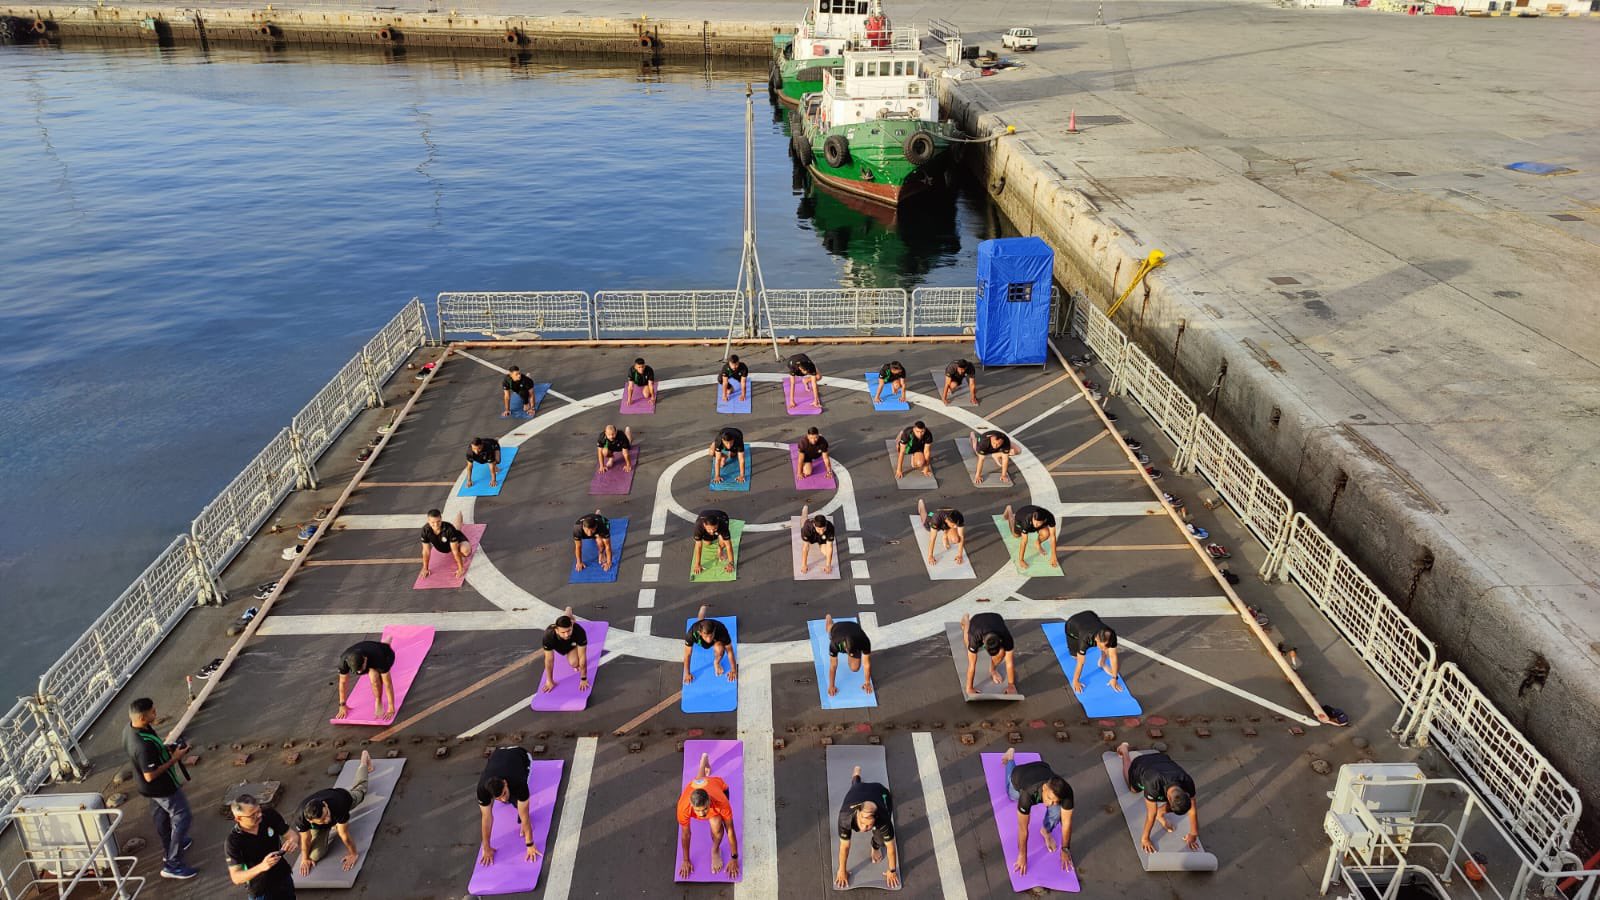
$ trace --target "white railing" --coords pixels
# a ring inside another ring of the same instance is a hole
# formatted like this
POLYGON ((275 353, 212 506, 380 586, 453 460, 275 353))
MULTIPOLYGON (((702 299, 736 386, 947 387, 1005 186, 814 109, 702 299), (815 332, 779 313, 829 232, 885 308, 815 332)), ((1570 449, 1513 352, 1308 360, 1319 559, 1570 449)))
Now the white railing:
POLYGON ((363 347, 362 355, 367 361, 375 388, 380 388, 387 380, 427 338, 426 309, 419 299, 414 298, 363 347))
POLYGON ((219 574, 245 545, 256 530, 296 485, 301 475, 290 430, 286 428, 280 431, 213 501, 207 504, 191 525, 190 536, 207 568, 213 575, 219 574))
POLYGON ((31 793, 49 778, 55 756, 51 749, 48 730, 39 720, 34 709, 20 700, 0 720, 0 822, 9 822, 9 815, 21 799, 31 793))
POLYGON ((378 398, 369 379, 365 357, 357 354, 291 419, 290 431, 299 443, 299 450, 308 458, 316 458, 329 447, 360 412, 377 402, 378 398))
POLYGON ((675 291, 601 291, 594 294, 595 331, 596 337, 624 337, 642 335, 726 336, 731 326, 742 326, 744 313, 741 293, 734 290, 679 290, 675 291))
POLYGON ((437 299, 437 319, 441 338, 451 334, 483 334, 498 338, 523 339, 546 337, 595 338, 592 305, 588 293, 580 291, 550 291, 546 292, 484 292, 440 293, 437 299))
POLYGON ((1143 406, 1163 431, 1182 449, 1191 444, 1197 412, 1196 404, 1168 377, 1157 367, 1139 347, 1129 343, 1125 348, 1119 383, 1143 406))
POLYGON ((898 337, 906 333, 909 297, 903 289, 863 288, 837 288, 810 290, 766 290, 762 295, 769 321, 760 323, 764 335, 767 324, 779 338, 793 335, 830 334, 869 335, 891 334, 898 337))
POLYGON ((942 334, 970 334, 975 329, 977 289, 962 287, 920 287, 912 290, 909 332, 911 336, 942 334))
POLYGON ((1262 568, 1263 574, 1276 571, 1277 555, 1270 551, 1283 546, 1293 515, 1292 505, 1287 495, 1276 486, 1221 429, 1209 416, 1201 415, 1195 421, 1189 461, 1217 490, 1246 526, 1269 550, 1269 555, 1262 568))
POLYGON ((1128 343, 1122 333, 1092 301, 1082 304, 1085 312, 1081 337, 1094 352, 1110 374, 1106 388, 1107 394, 1116 394, 1120 387, 1124 353, 1128 343))

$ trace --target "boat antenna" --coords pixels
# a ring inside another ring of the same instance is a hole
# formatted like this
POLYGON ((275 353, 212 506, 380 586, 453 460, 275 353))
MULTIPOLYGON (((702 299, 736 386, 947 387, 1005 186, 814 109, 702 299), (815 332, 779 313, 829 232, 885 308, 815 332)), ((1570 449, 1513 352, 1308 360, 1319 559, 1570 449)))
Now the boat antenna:
MULTIPOLYGON (((742 328, 744 335, 759 336, 761 316, 765 306, 765 284, 760 265, 755 233, 754 180, 754 94, 752 84, 746 83, 746 152, 743 250, 735 291, 745 300, 743 304, 735 303, 731 312, 723 359, 731 352, 731 343, 736 332, 742 328), (748 322, 740 322, 740 307, 748 311, 748 322)), ((766 328, 771 339, 775 358, 781 359, 775 331, 772 327, 770 310, 766 310, 766 328)))

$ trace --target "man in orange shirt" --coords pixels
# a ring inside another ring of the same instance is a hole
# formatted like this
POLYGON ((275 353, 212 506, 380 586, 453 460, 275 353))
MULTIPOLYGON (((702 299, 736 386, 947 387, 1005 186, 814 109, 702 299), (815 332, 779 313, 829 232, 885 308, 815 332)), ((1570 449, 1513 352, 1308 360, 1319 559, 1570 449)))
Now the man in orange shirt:
POLYGON ((685 786, 677 805, 677 818, 681 832, 682 861, 678 873, 680 878, 686 878, 693 874, 690 850, 691 821, 697 818, 707 822, 711 833, 711 871, 715 875, 723 869, 721 845, 725 833, 727 837, 730 855, 726 865, 728 878, 738 878, 740 868, 737 837, 731 807, 728 800, 728 787, 724 779, 710 775, 709 754, 702 753, 697 776, 685 786))

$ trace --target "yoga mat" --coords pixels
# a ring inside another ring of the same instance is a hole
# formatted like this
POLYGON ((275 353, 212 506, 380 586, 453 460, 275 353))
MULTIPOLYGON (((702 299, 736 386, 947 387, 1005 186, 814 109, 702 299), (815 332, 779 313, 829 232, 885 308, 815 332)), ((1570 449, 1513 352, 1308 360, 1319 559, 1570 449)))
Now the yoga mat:
POLYGON ((734 390, 729 400, 723 399, 720 385, 713 384, 713 389, 716 400, 716 408, 718 413, 727 414, 748 414, 752 412, 752 404, 757 387, 753 381, 749 386, 749 393, 741 399, 739 390, 734 390))
MULTIPOLYGON (((702 753, 709 754, 710 776, 722 778, 728 787, 728 803, 733 815, 733 822, 743 852, 745 847, 744 835, 743 774, 742 742, 734 740, 686 740, 684 744, 684 762, 680 790, 698 775, 699 758, 702 753)), ((687 880, 678 876, 678 868, 683 860, 680 831, 675 819, 673 840, 675 845, 673 871, 674 881, 726 883, 742 881, 743 871, 737 879, 729 879, 725 868, 714 876, 711 872, 711 838, 709 826, 706 822, 691 817, 690 826, 691 833, 690 858, 695 871, 687 880)), ((725 834, 720 850, 724 864, 728 861, 729 851, 725 834)), ((741 863, 745 862, 745 852, 741 853, 741 863)))
MULTIPOLYGON (((641 395, 642 389, 636 386, 633 402, 628 402, 628 383, 624 382, 619 403, 619 414, 628 415, 644 415, 653 414, 656 410, 656 402, 641 395)), ((659 397, 659 382, 658 390, 657 401, 659 397)))
POLYGON ((462 531, 471 547, 461 576, 455 575, 455 560, 451 554, 443 553, 431 548, 430 567, 430 574, 425 578, 419 576, 414 583, 414 590, 431 589, 449 589, 463 587, 465 574, 470 568, 480 549, 481 538, 488 526, 481 524, 469 523, 461 526, 462 531))
MULTIPOLYGON (((1134 698, 1120 675, 1117 680, 1122 689, 1120 693, 1112 689, 1104 672, 1098 668, 1101 652, 1098 646, 1091 646, 1086 653, 1082 680, 1084 687, 1083 693, 1073 693, 1089 717, 1117 717, 1142 715, 1143 711, 1138 701, 1134 698)), ((1074 657, 1069 653, 1065 622, 1047 622, 1042 626, 1048 641, 1068 679, 1068 689, 1076 664, 1074 657)))
MULTIPOLYGON (((949 398, 951 405, 962 405, 975 408, 978 404, 973 404, 970 399, 970 388, 969 384, 975 376, 975 372, 968 376, 957 388, 953 389, 949 398)), ((933 397, 941 397, 946 381, 946 377, 943 368, 929 369, 934 385, 933 397)))
POLYGON ((803 524, 801 517, 789 517, 789 527, 791 538, 793 579, 797 581, 818 580, 836 580, 840 578, 841 561, 839 556, 837 537, 835 541, 835 551, 832 571, 824 573, 823 568, 823 557, 820 545, 813 545, 806 570, 800 569, 804 542, 801 537, 801 528, 803 524))
POLYGON ((723 465, 720 472, 722 480, 717 482, 708 481, 708 489, 712 491, 737 492, 749 492, 753 481, 754 471, 752 448, 746 443, 745 453, 746 461, 745 482, 736 481, 739 471, 739 462, 736 456, 731 456, 723 465))
MULTIPOLYGON (((1039 550, 1032 536, 1024 534, 1024 538, 1029 539, 1029 554, 1024 573, 1029 577, 1046 577, 1063 575, 1063 571, 1060 565, 1050 566, 1046 555, 1039 550)), ((993 515, 992 520, 1000 532, 1008 553, 1009 563, 1012 571, 1017 571, 1016 564, 1019 543, 1022 539, 1013 534, 1010 524, 1000 515, 993 515)), ((1055 541, 1051 541, 1051 550, 1059 552, 1055 541)), ((1056 528, 1057 538, 1060 528, 1056 528)))
MULTIPOLYGON (((873 403, 874 411, 906 411, 910 409, 909 403, 895 398, 893 387, 889 386, 884 389, 882 399, 873 403)), ((867 388, 867 394, 870 399, 876 391, 880 380, 877 372, 869 372, 864 375, 867 388)), ((908 382, 907 388, 909 392, 910 387, 908 382)))
MULTIPOLYGON (((835 745, 826 747, 826 772, 829 801, 825 817, 825 827, 836 840, 839 815, 852 784, 853 768, 860 766, 862 783, 876 783, 890 789, 884 749, 880 746, 846 746, 835 745)), ((885 876, 889 856, 875 863, 871 859, 871 832, 852 832, 846 866, 849 882, 847 889, 873 888, 899 891, 905 884, 905 859, 898 860, 901 887, 889 888, 885 876)), ((837 866, 837 847, 831 844, 830 865, 837 866)), ((891 788, 891 808, 895 805, 891 788)))
MULTIPOLYGON (((467 890, 469 895, 478 896, 530 892, 537 888, 545 856, 541 855, 536 861, 527 862, 515 804, 493 801, 490 845, 495 851, 495 863, 489 867, 482 866, 480 849, 474 844, 475 861, 467 890)), ((530 762, 528 785, 530 793, 529 810, 535 847, 547 855, 550 851, 549 833, 564 766, 563 760, 535 760, 530 762)))
POLYGON ((790 469, 794 477, 795 486, 797 490, 830 490, 838 488, 836 479, 827 474, 825 465, 820 457, 813 462, 812 476, 803 477, 798 474, 799 456, 799 449, 797 444, 790 444, 790 469))
POLYGON ((728 572, 724 570, 722 561, 717 558, 717 546, 715 542, 697 544, 698 551, 701 555, 702 572, 694 575, 691 563, 690 578, 691 583, 728 582, 736 580, 738 564, 740 538, 745 524, 743 520, 730 519, 730 540, 732 547, 734 571, 728 572))
POLYGON ((819 415, 823 410, 809 383, 802 378, 792 376, 787 376, 786 385, 786 411, 790 416, 803 415, 819 415), (788 402, 792 398, 794 405, 790 406, 788 402))
POLYGON ((620 453, 609 454, 614 464, 603 472, 597 471, 591 480, 589 495, 626 495, 630 493, 640 454, 640 445, 634 444, 627 452, 635 471, 624 470, 620 453))
POLYGON ((617 581, 628 527, 628 517, 609 519, 611 532, 612 554, 612 567, 608 569, 599 568, 598 541, 586 540, 581 543, 581 553, 585 567, 581 572, 569 568, 569 584, 580 584, 612 583, 617 581))
MULTIPOLYGON (((727 679, 726 659, 724 663, 724 674, 720 677, 714 674, 714 653, 712 648, 704 648, 697 644, 693 647, 690 662, 690 673, 695 680, 682 686, 681 710, 688 713, 708 713, 733 711, 737 706, 737 682, 727 679)), ((736 659, 738 651, 737 619, 733 616, 710 617, 723 623, 729 633, 736 659)), ((689 617, 684 626, 684 633, 698 621, 697 617, 689 617)))
MULTIPOLYGON (((974 678, 975 693, 965 694, 965 678, 967 663, 967 648, 962 636, 960 623, 947 623, 945 628, 958 678, 958 689, 962 689, 965 701, 986 700, 997 700, 1012 701, 1025 699, 1019 688, 1016 694, 1005 694, 1004 683, 995 683, 989 675, 989 654, 980 647, 974 678)), ((1010 851, 1014 859, 1015 850, 1014 846, 1010 851)), ((1004 668, 1002 663, 1001 671, 1003 676, 1004 668)))
MULTIPOLYGON (((972 484, 976 475, 977 455, 969 438, 960 438, 955 440, 967 474, 968 483, 972 484)), ((985 470, 982 482, 974 486, 982 488, 1007 488, 1013 486, 1001 481, 996 460, 992 458, 985 463, 985 470)), ((1017 467, 1014 459, 1010 474, 1015 481, 1017 467)))
MULTIPOLYGON (((510 399, 510 414, 502 413, 501 418, 508 418, 530 419, 534 417, 534 413, 528 413, 520 395, 513 393, 510 399)), ((535 383, 532 392, 533 407, 536 412, 551 387, 551 383, 535 383)))
POLYGON ((942 540, 934 555, 935 563, 929 566, 927 553, 932 534, 923 525, 920 517, 912 514, 909 518, 913 532, 915 549, 931 580, 975 580, 976 576, 971 563, 970 554, 964 554, 961 563, 954 563, 956 548, 944 548, 942 540))
POLYGON ((519 449, 514 446, 502 446, 499 482, 493 487, 489 486, 490 467, 486 464, 472 463, 472 486, 463 486, 457 496, 467 497, 497 496, 500 492, 509 476, 511 466, 519 449))
MULTIPOLYGON (((406 625, 389 625, 384 628, 382 637, 394 650, 396 659, 390 673, 394 689, 396 712, 398 712, 435 638, 435 629, 430 626, 406 625)), ((374 700, 369 674, 357 678, 346 700, 352 714, 344 719, 336 718, 330 719, 330 724, 347 725, 383 725, 392 722, 394 718, 380 718, 373 715, 374 700)))
MULTIPOLYGON (((1040 830, 1043 826, 1044 804, 1035 804, 1030 814, 1027 875, 1020 875, 1012 868, 1017 856, 1017 803, 1008 797, 1004 772, 1003 753, 982 753, 982 763, 995 821, 1003 851, 1003 860, 999 861, 1007 869, 1014 892, 1021 893, 1036 887, 1077 893, 1080 889, 1075 867, 1064 871, 1060 863, 1059 852, 1060 828, 1054 836, 1058 847, 1057 853, 1046 850, 1040 830)), ((1018 751, 1013 758, 1017 766, 1039 761, 1039 754, 1018 751)))
MULTIPOLYGON (((864 682, 864 671, 856 672, 850 671, 847 657, 841 652, 835 682, 839 694, 829 697, 827 690, 827 672, 830 660, 828 653, 829 637, 822 620, 809 620, 807 624, 817 683, 822 707, 826 709, 869 708, 878 706, 875 685, 873 693, 860 690, 864 682)), ((857 621, 856 617, 838 617, 834 622, 857 621)))
MULTIPOLYGON (((1169 818, 1183 820, 1176 823, 1176 831, 1169 833, 1157 823, 1152 826, 1151 839, 1157 851, 1151 855, 1143 850, 1140 841, 1146 814, 1146 803, 1142 792, 1134 792, 1123 776, 1120 756, 1114 752, 1102 753, 1102 759, 1118 799, 1135 850, 1145 871, 1216 871, 1219 863, 1214 855, 1203 850, 1193 851, 1188 849, 1183 839, 1188 829, 1187 816, 1169 818)), ((1155 751, 1130 751, 1131 756, 1135 757, 1155 751)))
POLYGON ((594 690, 600 661, 603 653, 605 640, 609 626, 607 622, 581 620, 577 621, 585 630, 588 640, 586 661, 590 683, 589 692, 579 691, 579 677, 564 655, 556 655, 553 672, 557 679, 555 689, 547 693, 542 691, 544 677, 542 659, 538 665, 534 693, 530 708, 537 711, 558 711, 562 712, 579 711, 585 709, 594 690))
MULTIPOLYGON (((328 854, 308 873, 301 874, 298 854, 285 860, 291 865, 295 887, 306 889, 347 889, 353 886, 364 864, 370 856, 383 813, 393 794, 405 762, 403 758, 373 760, 373 770, 368 777, 368 792, 362 803, 352 810, 348 826, 352 837, 360 851, 355 866, 347 871, 343 868, 344 844, 337 834, 331 836, 328 854)), ((360 766, 360 759, 351 759, 345 763, 334 786, 349 789, 357 783, 360 766)))
MULTIPOLYGON (((936 477, 922 474, 921 470, 913 467, 910 454, 906 455, 902 477, 896 480, 896 487, 901 490, 936 490, 938 486, 936 477)), ((888 452, 889 476, 894 478, 894 468, 899 452, 899 443, 895 437, 884 441, 888 452)))

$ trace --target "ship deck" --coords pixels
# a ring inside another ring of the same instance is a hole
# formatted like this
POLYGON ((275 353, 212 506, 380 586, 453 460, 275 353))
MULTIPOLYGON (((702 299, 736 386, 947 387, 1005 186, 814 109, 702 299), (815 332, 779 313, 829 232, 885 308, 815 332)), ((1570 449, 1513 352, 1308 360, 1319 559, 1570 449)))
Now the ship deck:
MULTIPOLYGON (((237 782, 281 781, 280 810, 333 781, 326 771, 339 751, 397 752, 409 761, 354 889, 306 894, 399 900, 466 896, 479 830, 472 794, 486 748, 517 743, 567 763, 537 897, 821 897, 831 894, 835 811, 827 808, 823 742, 884 746, 907 896, 1001 897, 1012 892, 978 757, 1011 745, 1043 754, 1077 794, 1073 846, 1086 896, 1273 898, 1314 896, 1328 853, 1320 825, 1334 777, 1313 772, 1311 760, 1414 759, 1384 734, 1398 705, 1297 590, 1255 577, 1261 551, 1230 512, 1200 507, 1200 482, 1169 473, 1158 485, 1188 499, 1195 522, 1233 550, 1239 597, 1269 615, 1271 638, 1298 647, 1304 680, 1320 700, 1351 711, 1352 728, 1301 725, 1309 709, 1227 600, 1222 586, 1059 364, 981 372, 979 407, 940 405, 927 372, 962 353, 957 343, 808 345, 825 378, 823 416, 788 417, 777 381, 758 381, 752 416, 718 416, 710 387, 721 345, 479 348, 450 354, 187 730, 195 749, 193 882, 161 881, 145 801, 134 796, 121 835, 145 837, 146 897, 209 898, 242 895, 224 873, 222 792, 237 782), (1215 874, 1143 873, 1100 762, 1116 740, 1149 747, 1153 728, 1197 782, 1203 842, 1221 863, 1215 874), (746 772, 741 885, 674 884, 675 805, 684 741, 693 737, 744 739, 746 772), (393 728, 332 727, 336 657, 347 644, 405 622, 435 625, 438 636, 393 728), (1124 675, 1147 712, 1143 719, 1089 720, 1073 697, 1038 625, 1092 607, 1142 650, 1124 653, 1124 675), (539 632, 566 606, 613 629, 588 709, 567 714, 531 712, 539 632), (682 624, 701 605, 738 618, 742 668, 737 713, 686 715, 677 704, 682 624), (820 706, 804 624, 825 614, 862 616, 874 637, 878 707, 828 711, 820 706), (1017 636, 1019 703, 965 703, 957 686, 942 623, 985 610, 1005 614, 1017 636), (488 526, 464 588, 415 591, 417 531, 430 506, 488 526), (977 581, 929 581, 906 521, 919 497, 965 510, 977 581), (1061 510, 1062 578, 1016 576, 990 515, 1032 501, 1061 510), (686 522, 667 500, 692 512, 713 505, 749 522, 734 583, 690 584, 686 522), (630 521, 616 584, 569 585, 571 522, 595 508, 630 521), (836 516, 843 576, 837 581, 792 581, 785 521, 805 503, 836 516), (951 439, 989 424, 1012 433, 1025 448, 1013 487, 978 490, 965 478, 951 439), (644 454, 629 496, 590 497, 594 435, 608 422, 631 425, 644 454), (938 436, 937 492, 897 491, 882 442, 917 417, 938 436), (759 443, 793 441, 817 424, 846 476, 839 497, 795 490, 785 452, 759 443), (708 493, 704 449, 722 424, 739 426, 754 445, 755 483, 750 493, 708 493), (478 434, 521 446, 499 497, 454 498, 466 442, 478 434), (859 377, 893 354, 911 372, 912 413, 873 412, 859 377), (532 421, 501 420, 497 367, 513 365, 554 386, 532 421), (642 351, 665 383, 655 415, 619 416, 615 397, 624 368, 642 351), (593 749, 589 783, 572 784, 572 759, 593 749), (588 798, 580 828, 563 815, 575 796, 588 798), (942 783, 943 804, 924 790, 942 783)), ((83 741, 95 768, 87 783, 50 789, 118 792, 125 701, 147 694, 173 719, 184 710, 184 678, 233 644, 225 634, 257 584, 280 577, 296 526, 335 501, 358 470, 357 453, 420 385, 404 367, 385 389, 390 408, 365 412, 318 464, 321 488, 293 493, 273 520, 291 527, 257 536, 225 574, 232 603, 191 612, 83 741)), ((1112 400, 1119 430, 1142 440, 1156 467, 1169 467, 1171 447, 1137 408, 1112 400)), ((739 348, 756 372, 777 373, 770 345, 739 348)), ((441 348, 423 348, 412 364, 440 357, 441 348)))

